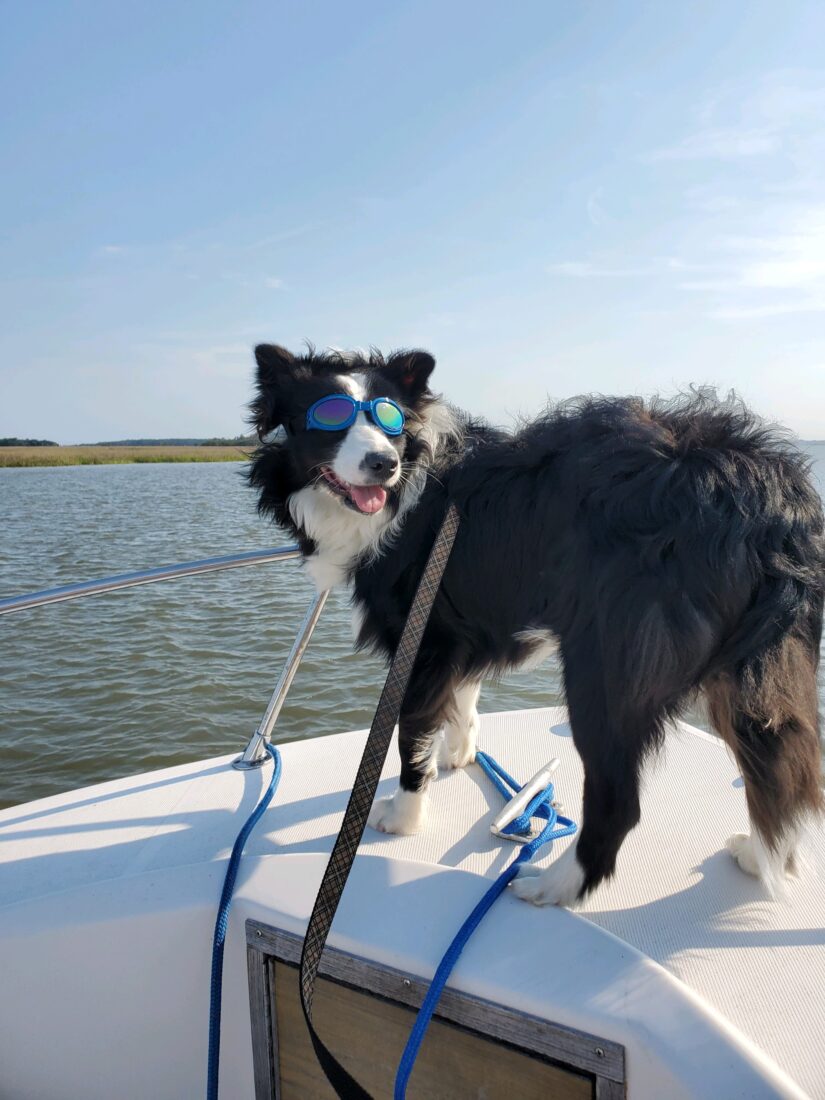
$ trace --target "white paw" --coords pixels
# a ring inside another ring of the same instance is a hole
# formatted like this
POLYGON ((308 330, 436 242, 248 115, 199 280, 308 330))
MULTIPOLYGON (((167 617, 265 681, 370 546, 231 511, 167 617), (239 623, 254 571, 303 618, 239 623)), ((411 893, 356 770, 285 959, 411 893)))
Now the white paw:
POLYGON ((750 834, 737 833, 728 838, 726 846, 736 860, 742 870, 755 877, 760 877, 760 868, 754 850, 750 834))
POLYGON ((402 835, 409 835, 421 831, 426 823, 427 811, 427 793, 410 792, 399 788, 393 796, 374 802, 368 818, 369 827, 381 832, 402 835))
POLYGON ((447 722, 442 739, 438 747, 437 761, 440 768, 452 769, 463 768, 475 761, 477 740, 480 724, 478 713, 473 709, 469 715, 463 716, 460 720, 447 722))
POLYGON ((808 869, 806 858, 798 851, 791 851, 787 857, 785 867, 787 877, 793 879, 800 879, 804 877, 804 874, 808 869))
POLYGON ((780 838, 775 848, 768 848, 763 839, 757 834, 736 833, 727 840, 726 846, 744 872, 760 879, 772 897, 778 899, 784 896, 788 879, 800 877, 805 862, 797 847, 798 835, 796 831, 780 838))
POLYGON ((557 905, 571 908, 578 904, 580 892, 584 882, 584 872, 576 857, 576 846, 574 842, 549 868, 542 871, 527 864, 521 868, 519 874, 511 883, 511 887, 516 896, 538 906, 557 905))
POLYGON ((471 736, 451 736, 452 731, 449 727, 438 746, 437 757, 437 762, 439 769, 456 769, 463 768, 474 762, 476 757, 476 743, 475 730, 471 736))

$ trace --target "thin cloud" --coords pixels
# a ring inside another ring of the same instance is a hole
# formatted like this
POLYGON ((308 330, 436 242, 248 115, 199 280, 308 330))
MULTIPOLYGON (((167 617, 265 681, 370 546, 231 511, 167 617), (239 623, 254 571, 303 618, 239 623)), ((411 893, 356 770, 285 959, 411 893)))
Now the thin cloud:
POLYGON ((740 289, 742 285, 730 277, 725 278, 707 279, 698 279, 683 282, 678 285, 680 289, 693 292, 714 292, 725 293, 740 289))
POLYGON ((251 351, 249 344, 244 342, 225 343, 204 341, 182 342, 177 339, 168 339, 159 334, 158 338, 136 344, 134 349, 144 362, 153 364, 151 369, 160 377, 173 373, 188 373, 199 378, 212 377, 235 378, 246 382, 250 373, 251 351))
POLYGON ((821 141, 821 120, 825 111, 825 86, 821 71, 779 70, 766 75, 756 87, 734 84, 718 89, 694 109, 695 130, 673 143, 647 153, 642 159, 649 162, 666 161, 733 160, 768 157, 781 152, 790 155, 799 172, 805 162, 821 163, 821 148, 816 149, 817 141, 821 141))
POLYGON ((798 230, 787 234, 780 234, 773 240, 761 243, 761 257, 758 252, 744 267, 742 272, 743 284, 752 287, 774 289, 825 290, 825 211, 807 215, 798 230))
POLYGON ((734 306, 714 308, 709 311, 708 316, 715 319, 724 320, 751 320, 797 314, 825 312, 825 296, 821 299, 812 299, 805 301, 778 303, 734 307, 734 306))
POLYGON ((601 203, 603 195, 603 189, 599 188, 588 197, 586 204, 586 209, 589 221, 593 225, 597 227, 603 226, 610 220, 601 203))
POLYGON ((716 320, 737 322, 825 312, 825 205, 809 206, 798 204, 793 207, 760 212, 760 233, 733 232, 701 241, 701 256, 654 256, 635 267, 612 265, 604 258, 558 262, 544 268, 548 274, 557 278, 584 280, 656 279, 657 283, 691 295, 705 315, 716 320))
POLYGON ((774 233, 750 237, 744 236, 729 237, 719 242, 716 265, 708 270, 708 279, 685 280, 681 285, 684 290, 725 296, 725 303, 710 302, 708 313, 711 317, 728 320, 746 320, 802 313, 817 313, 825 311, 825 206, 798 208, 784 217, 774 233))
POLYGON ((651 268, 614 268, 603 266, 587 261, 572 261, 570 262, 562 262, 549 265, 545 269, 548 274, 562 277, 579 279, 596 278, 623 278, 643 276, 650 273, 651 268))
POLYGON ((248 250, 256 250, 270 247, 297 239, 314 232, 319 229, 324 227, 326 223, 322 220, 318 220, 260 237, 242 246, 248 250))
POLYGON ((720 190, 713 184, 709 185, 705 184, 689 188, 683 193, 690 210, 712 215, 719 214, 729 215, 742 209, 743 202, 741 197, 730 194, 728 189, 720 190))
POLYGON ((770 155, 778 151, 783 143, 778 132, 768 129, 713 128, 690 135, 673 145, 655 150, 645 155, 644 159, 651 162, 705 160, 710 159, 729 160, 770 155))
POLYGON ((809 124, 819 129, 825 109, 825 89, 820 72, 809 73, 791 70, 780 70, 770 74, 748 103, 749 111, 778 128, 800 127, 809 124))
POLYGON ((275 290, 286 289, 286 284, 283 279, 271 276, 264 276, 252 273, 247 273, 234 270, 220 271, 220 278, 244 288, 256 289, 262 286, 268 289, 275 290))

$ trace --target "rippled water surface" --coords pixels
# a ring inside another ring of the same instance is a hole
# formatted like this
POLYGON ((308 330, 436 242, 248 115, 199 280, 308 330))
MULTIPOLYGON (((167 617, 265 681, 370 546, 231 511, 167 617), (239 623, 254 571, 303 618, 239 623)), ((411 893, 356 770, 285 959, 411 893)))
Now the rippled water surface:
MULTIPOLYGON (((185 579, 1 617, 2 661, 0 668, 0 807, 104 780, 240 748, 257 724, 312 592, 295 562, 185 579)), ((274 545, 282 541, 273 528, 257 517, 237 463, 0 469, 0 595, 5 596, 134 569, 274 545)), ((383 680, 383 666, 375 659, 352 653, 349 611, 345 594, 332 595, 278 721, 275 740, 318 736, 369 725, 383 680)), ((480 704, 483 711, 547 705, 561 701, 558 666, 552 665, 485 686, 480 704)), ((811 447, 820 483, 825 485, 825 444, 811 447)))

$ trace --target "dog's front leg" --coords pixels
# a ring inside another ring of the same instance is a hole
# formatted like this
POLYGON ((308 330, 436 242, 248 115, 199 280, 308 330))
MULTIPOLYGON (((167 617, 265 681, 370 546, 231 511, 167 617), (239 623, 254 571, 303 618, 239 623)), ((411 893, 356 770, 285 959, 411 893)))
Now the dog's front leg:
POLYGON ((433 725, 434 718, 423 719, 402 714, 400 718, 398 739, 401 762, 400 785, 394 795, 374 802, 367 824, 378 831, 403 835, 417 833, 425 827, 427 816, 429 783, 437 773, 435 758, 435 733, 438 725, 433 725))

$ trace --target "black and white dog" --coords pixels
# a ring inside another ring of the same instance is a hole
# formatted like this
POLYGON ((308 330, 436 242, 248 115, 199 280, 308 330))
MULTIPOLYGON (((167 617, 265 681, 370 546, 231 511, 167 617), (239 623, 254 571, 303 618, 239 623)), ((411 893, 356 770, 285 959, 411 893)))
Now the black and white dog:
POLYGON ((440 765, 459 768, 474 760, 479 685, 483 677, 541 659, 551 645, 560 647, 571 727, 585 770, 583 821, 577 839, 545 872, 514 881, 515 893, 538 904, 573 904, 614 871, 618 849, 639 818, 639 781, 644 761, 662 740, 665 724, 699 688, 708 696, 713 724, 735 754, 744 777, 752 831, 727 841, 741 867, 775 889, 795 869, 799 832, 806 818, 822 813, 816 680, 825 578, 822 507, 800 453, 736 402, 698 393, 669 404, 657 400, 582 398, 549 412, 510 435, 457 414, 428 388, 435 360, 422 350, 390 355, 294 354, 273 345, 256 348, 258 389, 251 408, 260 438, 283 428, 256 451, 248 478, 259 493, 259 508, 300 541, 308 574, 320 590, 351 582, 359 646, 394 653, 419 577, 449 500, 460 509, 460 528, 410 682, 399 725, 401 784, 395 795, 374 805, 369 823, 381 831, 411 834, 425 824, 428 784, 440 765))

